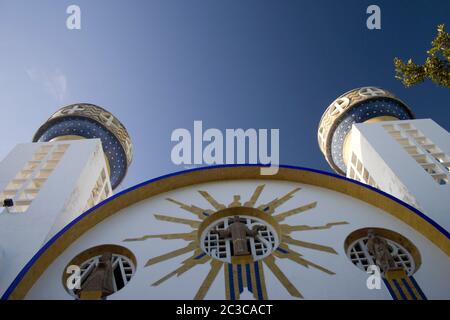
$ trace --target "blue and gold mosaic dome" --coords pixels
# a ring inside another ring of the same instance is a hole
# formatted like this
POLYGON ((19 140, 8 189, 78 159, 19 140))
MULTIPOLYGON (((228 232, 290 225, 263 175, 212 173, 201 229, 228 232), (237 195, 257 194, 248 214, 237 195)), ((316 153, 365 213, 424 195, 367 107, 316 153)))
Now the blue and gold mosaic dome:
POLYGON ((113 189, 117 187, 125 177, 127 170, 132 161, 133 155, 133 147, 131 139, 126 129, 123 125, 116 117, 106 110, 98 106, 91 104, 74 104, 62 108, 52 115, 38 130, 33 138, 33 142, 45 142, 54 141, 60 139, 77 139, 84 138, 88 139, 97 138, 101 140, 103 149, 107 159, 110 172, 110 177, 111 185, 113 189))
POLYGON ((350 91, 342 95, 332 102, 323 115, 320 122, 318 132, 318 142, 321 150, 330 166, 339 174, 345 175, 347 169, 344 160, 343 151, 346 138, 350 132, 353 124, 366 122, 376 118, 381 119, 400 120, 415 119, 414 115, 407 105, 397 98, 391 93, 383 89, 376 87, 362 87, 350 91))

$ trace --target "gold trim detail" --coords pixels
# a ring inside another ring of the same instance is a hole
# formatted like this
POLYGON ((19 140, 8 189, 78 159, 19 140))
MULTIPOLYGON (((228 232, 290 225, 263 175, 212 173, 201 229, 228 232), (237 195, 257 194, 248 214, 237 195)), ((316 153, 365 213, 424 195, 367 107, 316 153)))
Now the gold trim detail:
POLYGON ((198 291, 194 298, 194 300, 203 300, 216 277, 223 265, 224 264, 217 260, 213 259, 210 264, 211 264, 211 268, 207 276, 198 291))
POLYGON ((393 298, 400 300, 423 300, 422 295, 418 291, 416 285, 412 282, 410 277, 406 273, 404 269, 392 269, 385 272, 386 281, 390 287, 394 295, 393 298))
POLYGON ((191 252, 191 251, 196 249, 197 247, 197 243, 195 242, 191 242, 186 246, 180 249, 175 250, 171 252, 149 259, 145 265, 146 267, 155 264, 168 260, 186 253, 191 252))
POLYGON ((335 273, 319 265, 305 259, 298 253, 289 249, 289 247, 284 245, 280 245, 281 250, 283 251, 278 250, 274 252, 275 256, 281 259, 288 259, 294 262, 307 268, 312 267, 317 269, 330 275, 334 275, 335 273))
POLYGON ((165 276, 152 284, 152 286, 157 286, 159 285, 170 278, 174 276, 179 276, 197 265, 206 263, 207 262, 211 260, 211 258, 210 257, 206 255, 199 259, 196 258, 201 254, 201 250, 195 250, 192 256, 189 258, 183 261, 181 266, 175 270, 169 273, 165 276))
POLYGON ((199 192, 213 207, 217 210, 221 210, 226 208, 226 206, 220 203, 211 196, 208 192, 204 191, 199 191, 199 192))
POLYGON ((187 219, 179 218, 170 216, 162 215, 155 214, 154 217, 158 220, 176 223, 179 223, 188 225, 194 228, 199 226, 200 225, 200 221, 198 221, 187 219))
POLYGON ((296 287, 292 284, 286 276, 276 264, 273 256, 269 256, 264 259, 264 264, 268 267, 275 276, 282 284, 285 288, 290 294, 290 295, 294 297, 303 298, 302 294, 298 291, 296 287))
POLYGON ((243 256, 232 256, 231 259, 231 263, 234 264, 240 264, 253 263, 254 261, 253 256, 251 255, 247 255, 243 256))
POLYGON ((347 224, 349 223, 345 221, 342 221, 338 222, 334 222, 325 224, 327 225, 319 226, 298 225, 297 226, 285 225, 280 225, 280 227, 284 233, 290 233, 296 231, 318 230, 323 230, 332 228, 334 226, 347 224))
POLYGON ((303 241, 294 239, 289 236, 285 235, 283 238, 284 242, 297 246, 320 251, 326 252, 334 254, 338 254, 337 253, 333 248, 326 246, 320 245, 313 243, 303 241))
POLYGON ((292 198, 294 194, 300 190, 302 189, 300 188, 295 188, 295 189, 289 192, 285 195, 279 198, 277 198, 266 204, 264 204, 258 207, 258 209, 270 214, 273 214, 276 208, 277 208, 292 198))
POLYGON ((316 207, 317 206, 317 202, 314 202, 307 205, 302 206, 279 214, 275 216, 274 217, 277 222, 279 222, 283 221, 287 218, 289 217, 316 207))
POLYGON ((264 184, 262 185, 260 185, 256 188, 249 201, 244 204, 244 207, 254 207, 255 204, 263 190, 265 186, 264 184))
POLYGON ((204 219, 205 217, 204 213, 209 214, 213 214, 214 212, 213 210, 207 209, 203 209, 193 205, 190 206, 183 203, 179 201, 170 198, 165 199, 179 206, 179 207, 188 212, 192 213, 198 217, 200 219, 204 219))

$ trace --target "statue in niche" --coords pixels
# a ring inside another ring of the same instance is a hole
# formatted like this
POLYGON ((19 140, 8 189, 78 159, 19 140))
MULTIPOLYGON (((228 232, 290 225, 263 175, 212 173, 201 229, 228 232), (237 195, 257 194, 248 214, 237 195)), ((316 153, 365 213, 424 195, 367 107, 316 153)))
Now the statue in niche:
POLYGON ((376 264, 384 274, 388 270, 397 268, 394 258, 389 250, 389 246, 386 240, 380 237, 375 234, 374 230, 370 229, 368 232, 368 238, 367 247, 368 251, 374 258, 376 264))
POLYGON ((232 243, 233 247, 233 256, 241 256, 250 255, 247 242, 247 237, 251 237, 253 238, 257 237, 259 231, 265 228, 265 227, 261 225, 254 225, 251 231, 246 224, 242 222, 239 216, 234 216, 230 225, 226 230, 214 230, 210 232, 217 234, 222 238, 231 238, 232 243))
POLYGON ((101 298, 104 298, 110 294, 114 293, 113 282, 112 252, 104 252, 101 256, 97 265, 94 269, 88 276, 86 280, 82 284, 78 294, 80 297, 83 293, 90 292, 101 292, 101 298))

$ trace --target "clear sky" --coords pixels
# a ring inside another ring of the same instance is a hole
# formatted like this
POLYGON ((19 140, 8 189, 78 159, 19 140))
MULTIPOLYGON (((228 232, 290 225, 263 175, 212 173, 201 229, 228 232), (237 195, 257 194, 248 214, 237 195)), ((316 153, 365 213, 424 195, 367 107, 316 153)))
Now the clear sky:
POLYGON ((32 0, 0 0, 0 158, 4 157, 18 142, 29 142, 37 128, 61 106, 79 102, 87 102, 100 105, 112 112, 124 123, 132 137, 135 147, 135 158, 121 189, 164 174, 184 169, 171 163, 170 153, 174 143, 170 141, 171 132, 178 127, 192 129, 194 120, 202 120, 205 128, 280 128, 280 163, 331 171, 319 150, 316 137, 318 123, 324 110, 336 97, 352 88, 369 85, 381 86, 391 91, 408 104, 419 118, 432 118, 450 132, 450 90, 428 82, 406 90, 395 78, 392 61, 395 56, 423 61, 439 23, 445 23, 450 30, 450 0, 425 1, 397 0, 298 1, 224 0, 142 1, 132 0, 32 0), (82 30, 72 32, 66 28, 66 8, 72 4, 80 5, 82 12, 82 30), (366 8, 371 4, 380 5, 382 14, 382 30, 371 31, 366 28, 366 8))

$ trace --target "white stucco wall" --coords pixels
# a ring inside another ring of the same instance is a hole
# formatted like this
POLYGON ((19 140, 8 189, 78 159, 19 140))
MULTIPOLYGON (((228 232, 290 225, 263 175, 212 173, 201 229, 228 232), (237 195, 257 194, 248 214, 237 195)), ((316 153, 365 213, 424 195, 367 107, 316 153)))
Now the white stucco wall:
POLYGON ((448 230, 450 229, 450 184, 440 185, 428 174, 382 126, 388 124, 401 124, 410 123, 441 149, 445 154, 450 155, 450 134, 431 119, 422 119, 418 120, 398 121, 390 121, 378 123, 362 124, 355 124, 352 130, 352 149, 357 155, 378 185, 380 189, 416 207, 448 230))
POLYGON ((92 189, 102 169, 106 167, 100 139, 87 140, 67 141, 48 143, 29 143, 17 145, 0 164, 0 191, 4 190, 8 184, 32 157, 35 152, 40 146, 47 145, 69 144, 69 147, 39 191, 37 195, 26 212, 20 213, 11 213, 4 209, 0 214, 0 245, 4 253, 0 263, 0 295, 4 292, 16 276, 49 237, 53 235, 82 212, 90 195, 92 189))
MULTIPOLYGON (((306 268, 286 259, 277 259, 277 264, 280 268, 306 299, 391 299, 387 289, 368 290, 366 286, 368 275, 352 264, 344 251, 344 241, 351 232, 360 228, 375 227, 390 229, 401 234, 414 243, 422 256, 422 264, 414 276, 429 299, 450 298, 450 260, 448 256, 427 239, 407 225, 381 210, 359 200, 330 190, 291 182, 276 181, 241 180, 210 183, 183 188, 150 198, 120 211, 97 225, 77 240, 50 265, 28 294, 27 299, 74 299, 66 292, 61 279, 66 266, 71 259, 88 248, 104 244, 114 244, 126 247, 133 252, 137 259, 136 273, 127 286, 107 299, 192 299, 206 276, 210 268, 209 262, 195 267, 180 276, 175 276, 158 286, 151 286, 154 282, 180 266, 182 261, 190 257, 192 252, 148 267, 143 267, 149 259, 186 246, 189 242, 182 240, 150 239, 138 242, 122 242, 127 238, 139 237, 151 234, 180 233, 193 231, 189 226, 156 220, 153 214, 161 214, 196 220, 196 216, 167 201, 168 197, 207 209, 211 209, 211 205, 197 193, 198 189, 208 191, 215 199, 226 205, 232 202, 233 196, 239 194, 242 202, 247 201, 259 184, 265 183, 266 186, 255 206, 267 203, 299 186, 303 188, 293 198, 278 208, 276 214, 316 201, 318 207, 287 218, 283 224, 317 226, 339 221, 347 221, 348 224, 335 226, 330 229, 292 232, 291 236, 296 239, 333 247, 338 254, 332 254, 306 248, 289 245, 290 248, 302 254, 304 258, 335 272, 335 275, 329 275, 311 267, 306 268)), ((265 265, 264 270, 269 299, 293 299, 290 295, 265 265)), ((224 272, 222 268, 207 294, 206 299, 225 299, 224 272)))

